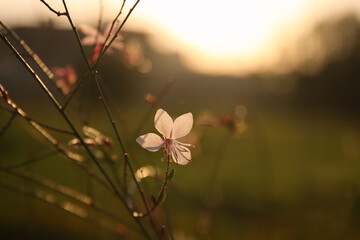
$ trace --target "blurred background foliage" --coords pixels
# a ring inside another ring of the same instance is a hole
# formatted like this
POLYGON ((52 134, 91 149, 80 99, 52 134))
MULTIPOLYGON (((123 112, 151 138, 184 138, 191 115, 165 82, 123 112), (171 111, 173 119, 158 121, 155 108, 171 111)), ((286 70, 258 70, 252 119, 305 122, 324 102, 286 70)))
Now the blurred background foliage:
MULTIPOLYGON (((172 82, 160 106, 174 117, 191 110, 197 123, 206 116, 219 123, 212 128, 195 124, 191 141, 197 146, 193 151, 193 162, 184 167, 177 166, 174 180, 168 188, 165 206, 169 212, 171 227, 177 239, 358 239, 360 218, 360 161, 360 80, 360 24, 356 15, 346 15, 335 20, 325 21, 314 27, 310 34, 299 40, 297 47, 290 52, 282 52, 285 62, 295 55, 302 55, 295 70, 289 72, 261 71, 243 77, 216 76, 191 72, 181 62, 178 55, 160 53, 149 47, 146 34, 135 32, 124 32, 125 42, 134 39, 140 42, 146 57, 152 61, 152 71, 145 74, 125 65, 122 54, 105 56, 99 69, 103 79, 102 85, 118 120, 122 126, 121 134, 126 138, 128 146, 136 153, 136 167, 152 164, 164 169, 164 164, 160 162, 161 153, 149 154, 135 144, 136 135, 155 131, 152 120, 155 110, 143 97, 148 93, 158 96, 167 85, 172 82), (240 105, 246 125, 238 134, 232 125, 233 121, 240 118, 236 111, 240 105), (149 111, 149 117, 143 120, 149 111)), ((54 239, 112 239, 111 235, 52 206, 6 189, 0 188, 0 233, 7 239, 54 239)), ((35 119, 60 127, 66 126, 40 89, 17 61, 4 44, 0 44, 0 79, 14 101, 35 119)), ((14 29, 49 66, 64 66, 71 62, 80 75, 86 71, 71 31, 54 28, 51 22, 45 22, 37 28, 18 28, 14 29)), ((51 148, 22 119, 17 118, 10 128, 0 138, 0 152, 1 166, 7 166, 44 152, 44 148, 51 148)), ((79 129, 85 122, 114 139, 104 111, 99 103, 94 83, 85 81, 69 110, 79 129)), ((59 157, 53 156, 26 167, 27 170, 82 191, 88 187, 86 175, 59 157)), ((118 204, 103 192, 96 193, 111 211, 117 211, 118 204)), ((0 126, 4 125, 11 115, 0 109, 0 126)), ((0 178, 28 184, 1 172, 0 178)), ((54 134, 66 144, 70 137, 59 134, 54 134)), ((156 181, 149 179, 144 184, 157 185, 156 181)), ((150 187, 145 189, 149 194, 156 190, 150 187)), ((115 146, 111 151, 116 154, 119 149, 115 146)), ((91 48, 86 51, 91 56, 91 48)))

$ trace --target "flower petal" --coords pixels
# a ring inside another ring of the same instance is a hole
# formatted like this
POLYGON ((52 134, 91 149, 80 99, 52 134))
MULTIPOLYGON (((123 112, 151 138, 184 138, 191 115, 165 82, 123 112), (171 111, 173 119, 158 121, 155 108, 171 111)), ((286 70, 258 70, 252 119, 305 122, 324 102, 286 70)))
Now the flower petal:
POLYGON ((170 138, 171 131, 173 127, 173 121, 171 117, 169 116, 167 112, 162 109, 158 109, 158 110, 156 113, 154 120, 155 127, 164 137, 169 138, 170 138))
POLYGON ((149 151, 154 152, 158 151, 164 144, 164 140, 161 137, 154 133, 148 133, 137 138, 136 141, 145 149, 149 151))
POLYGON ((181 146, 177 144, 172 144, 171 146, 171 150, 172 158, 174 162, 180 165, 185 165, 191 162, 191 153, 189 149, 187 147, 181 146))
POLYGON ((84 46, 89 46, 93 45, 97 43, 97 39, 96 36, 90 35, 91 36, 87 36, 82 39, 81 42, 84 46))
POLYGON ((121 40, 117 41, 116 41, 117 39, 112 43, 111 48, 116 49, 120 51, 124 49, 124 45, 123 42, 119 41, 121 40))
POLYGON ((64 68, 56 67, 52 67, 52 70, 54 74, 57 78, 64 78, 66 74, 66 69, 64 68))
POLYGON ((172 135, 171 137, 172 139, 176 139, 187 135, 191 130, 193 125, 193 116, 191 112, 184 114, 175 119, 173 127, 172 135))
POLYGON ((83 24, 81 24, 78 28, 78 30, 82 32, 85 36, 84 37, 81 41, 82 44, 85 45, 92 45, 96 43, 96 39, 99 34, 97 30, 93 27, 89 25, 83 24))

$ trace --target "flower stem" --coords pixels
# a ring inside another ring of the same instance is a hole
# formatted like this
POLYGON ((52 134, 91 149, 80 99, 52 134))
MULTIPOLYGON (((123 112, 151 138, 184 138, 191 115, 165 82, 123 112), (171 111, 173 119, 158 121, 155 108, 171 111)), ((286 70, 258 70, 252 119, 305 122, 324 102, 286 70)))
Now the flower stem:
POLYGON ((163 184, 161 188, 155 203, 154 204, 154 205, 147 213, 139 214, 138 215, 139 218, 142 218, 147 216, 157 208, 160 204, 162 200, 161 198, 166 190, 166 189, 168 182, 169 171, 170 161, 170 155, 168 155, 167 160, 167 166, 164 179, 163 184))

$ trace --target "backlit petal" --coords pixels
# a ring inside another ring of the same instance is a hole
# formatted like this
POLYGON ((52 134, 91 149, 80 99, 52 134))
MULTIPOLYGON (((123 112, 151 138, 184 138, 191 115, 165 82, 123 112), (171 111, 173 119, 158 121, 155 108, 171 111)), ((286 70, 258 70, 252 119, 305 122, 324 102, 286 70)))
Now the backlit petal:
POLYGON ((82 44, 85 45, 91 45, 95 44, 96 40, 96 36, 98 36, 99 35, 97 29, 89 25, 83 24, 81 24, 78 28, 78 30, 82 32, 85 36, 84 37, 81 41, 82 44))
POLYGON ((64 78, 66 74, 66 69, 64 68, 57 67, 53 67, 52 70, 54 74, 57 78, 64 78))
POLYGON ((87 36, 82 39, 81 42, 84 46, 89 46, 93 45, 97 43, 97 39, 96 36, 90 35, 91 36, 87 36))
POLYGON ((171 138, 174 139, 176 139, 185 136, 191 131, 193 124, 193 116, 191 112, 184 114, 175 119, 173 127, 173 130, 171 138))
POLYGON ((174 162, 180 165, 185 165, 191 162, 191 153, 189 149, 183 146, 177 145, 178 144, 174 144, 172 145, 171 146, 171 152, 172 158, 174 162))
POLYGON ((154 120, 155 127, 164 137, 169 138, 170 138, 170 134, 173 127, 173 121, 171 117, 169 116, 167 112, 162 109, 158 109, 158 110, 156 113, 154 120))
POLYGON ((164 144, 164 140, 161 137, 154 133, 148 133, 137 138, 136 141, 144 148, 149 151, 154 152, 158 151, 164 144))
POLYGON ((81 24, 78 26, 78 30, 82 32, 85 35, 89 35, 96 36, 98 33, 97 29, 89 25, 85 24, 81 24))
POLYGON ((120 50, 120 51, 124 49, 124 45, 123 42, 119 41, 114 41, 111 46, 111 48, 115 49, 120 50))

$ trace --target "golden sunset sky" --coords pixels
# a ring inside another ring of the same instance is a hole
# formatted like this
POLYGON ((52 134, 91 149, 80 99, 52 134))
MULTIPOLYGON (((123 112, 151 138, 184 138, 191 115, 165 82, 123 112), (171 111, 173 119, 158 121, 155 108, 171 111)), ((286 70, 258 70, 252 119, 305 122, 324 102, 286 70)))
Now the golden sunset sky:
MULTIPOLYGON (((228 75, 242 75, 256 71, 270 69, 275 69, 281 49, 291 48, 294 41, 309 31, 314 24, 329 18, 335 18, 351 12, 360 13, 360 0, 354 0, 236 0, 224 0, 220 1, 210 0, 171 0, 141 0, 126 26, 125 30, 144 31, 151 36, 151 44, 159 51, 166 53, 178 53, 186 66, 195 71, 209 74, 228 75)), ((57 26, 63 27, 69 26, 65 17, 58 18, 47 9, 40 1, 30 0, 13 0, 11 1, 4 1, 0 10, 0 20, 11 26, 33 25, 51 18, 57 26)), ((99 12, 99 0, 77 0, 75 1, 67 1, 69 9, 76 24, 86 23, 95 25, 97 21, 99 12)), ((110 21, 117 13, 123 1, 103 0, 104 22, 110 21)), ((46 1, 56 9, 63 11, 62 0, 50 0, 46 1)), ((135 1, 127 1, 125 11, 132 5, 135 1)), ((286 66, 281 67, 286 71, 286 66)))

